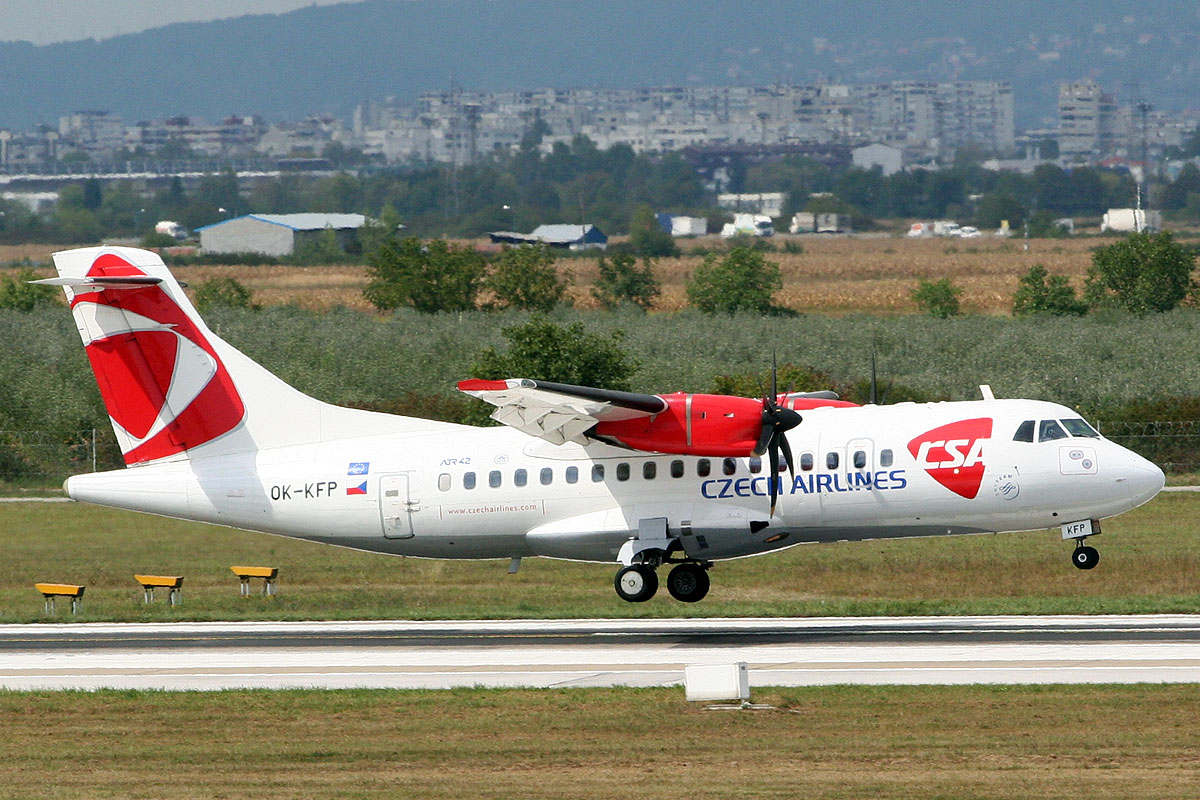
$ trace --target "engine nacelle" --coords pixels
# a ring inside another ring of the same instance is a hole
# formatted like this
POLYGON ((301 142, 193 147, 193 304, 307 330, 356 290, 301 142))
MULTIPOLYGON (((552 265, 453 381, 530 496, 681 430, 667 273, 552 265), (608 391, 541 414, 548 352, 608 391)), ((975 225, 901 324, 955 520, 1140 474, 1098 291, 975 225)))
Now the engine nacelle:
POLYGON ((589 434, 634 449, 675 454, 720 457, 742 457, 755 455, 762 434, 763 418, 763 404, 761 400, 720 395, 674 393, 661 396, 668 406, 665 411, 647 417, 599 422, 589 434))

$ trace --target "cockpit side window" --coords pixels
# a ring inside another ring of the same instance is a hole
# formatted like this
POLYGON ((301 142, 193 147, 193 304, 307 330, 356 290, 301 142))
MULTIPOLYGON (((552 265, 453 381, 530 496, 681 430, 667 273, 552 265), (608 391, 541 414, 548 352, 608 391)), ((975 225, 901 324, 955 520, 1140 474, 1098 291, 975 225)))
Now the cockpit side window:
POLYGON ((1043 442, 1067 438, 1067 434, 1057 420, 1041 420, 1039 424, 1039 442, 1043 442))
POLYGON ((1060 420, 1070 434, 1075 437, 1094 438, 1100 438, 1100 434, 1082 418, 1069 418, 1060 420))
POLYGON ((1013 438, 1013 441, 1020 442, 1034 442, 1035 420, 1026 420, 1020 424, 1013 438))

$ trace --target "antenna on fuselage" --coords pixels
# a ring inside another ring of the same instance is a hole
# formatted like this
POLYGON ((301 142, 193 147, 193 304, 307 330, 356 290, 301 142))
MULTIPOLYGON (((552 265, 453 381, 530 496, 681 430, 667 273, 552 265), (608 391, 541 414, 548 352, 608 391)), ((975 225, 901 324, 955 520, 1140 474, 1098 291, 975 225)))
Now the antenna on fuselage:
POLYGON ((983 400, 988 401, 995 399, 991 386, 987 384, 981 384, 979 387, 983 400))

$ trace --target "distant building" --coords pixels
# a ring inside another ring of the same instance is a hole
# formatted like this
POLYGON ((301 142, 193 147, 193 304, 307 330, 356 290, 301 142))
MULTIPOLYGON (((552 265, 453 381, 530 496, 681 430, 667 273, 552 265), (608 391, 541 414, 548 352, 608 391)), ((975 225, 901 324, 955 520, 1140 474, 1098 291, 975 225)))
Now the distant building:
POLYGON ((903 151, 898 148, 883 144, 877 143, 853 149, 851 153, 852 162, 854 166, 865 170, 869 170, 877 166, 881 168, 883 177, 890 176, 901 171, 903 151))
POLYGON ((764 215, 774 218, 781 215, 783 206, 786 200, 786 192, 763 192, 761 193, 730 193, 718 195, 718 206, 738 212, 743 212, 764 215))
POLYGON ((1092 81, 1071 82, 1059 86, 1059 144, 1060 154, 1064 161, 1093 161, 1113 150, 1117 113, 1117 105, 1114 95, 1104 92, 1098 84, 1092 81))
POLYGON ((545 224, 537 227, 531 233, 526 234, 510 231, 496 231, 489 234, 492 243, 511 244, 544 244, 548 246, 573 250, 606 249, 608 237, 593 224, 545 224))
POLYGON ((209 254, 255 253, 275 257, 293 255, 300 244, 307 240, 314 240, 329 228, 335 231, 344 248, 366 222, 366 218, 360 214, 299 213, 295 214, 251 214, 230 219, 197 229, 201 250, 209 254))

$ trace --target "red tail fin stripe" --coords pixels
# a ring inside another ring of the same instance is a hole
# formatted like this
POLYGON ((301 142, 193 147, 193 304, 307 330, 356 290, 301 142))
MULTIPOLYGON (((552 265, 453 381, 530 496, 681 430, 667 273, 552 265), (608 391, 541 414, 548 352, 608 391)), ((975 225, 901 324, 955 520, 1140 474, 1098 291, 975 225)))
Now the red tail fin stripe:
MULTIPOLYGON (((160 285, 134 289, 100 290, 76 294, 71 302, 104 400, 116 429, 127 436, 122 444, 127 464, 159 459, 197 447, 235 429, 245 417, 245 407, 223 363, 199 327, 160 285)), ((98 255, 89 270, 88 276, 121 277, 142 276, 146 273, 111 252, 98 255)))

